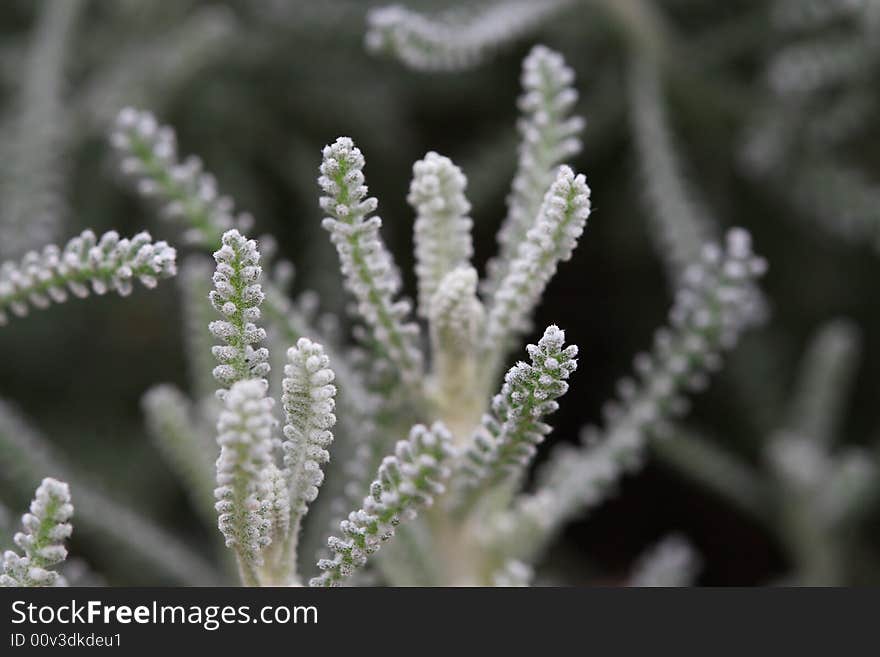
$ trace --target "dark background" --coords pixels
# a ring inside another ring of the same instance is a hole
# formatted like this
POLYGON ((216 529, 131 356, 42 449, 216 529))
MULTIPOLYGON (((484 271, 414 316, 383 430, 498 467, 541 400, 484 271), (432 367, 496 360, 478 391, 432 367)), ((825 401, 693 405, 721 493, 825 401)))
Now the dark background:
MULTIPOLYGON (((273 233, 297 269, 295 291, 318 290, 324 310, 339 312, 344 302, 335 255, 321 226, 315 181, 322 146, 340 135, 351 135, 366 155, 369 190, 379 198, 384 233, 413 292, 411 232, 412 213, 405 201, 413 162, 430 149, 452 157, 469 175, 478 267, 491 255, 516 159, 516 102, 521 59, 537 41, 561 52, 577 73, 578 111, 587 118, 583 153, 571 164, 588 176, 595 210, 574 259, 561 267, 537 311, 536 326, 558 323, 581 348, 580 367, 556 417, 552 440, 573 440, 580 426, 600 421, 600 410, 637 351, 647 348, 671 301, 660 261, 649 237, 643 189, 631 141, 624 85, 629 41, 624 28, 597 3, 583 2, 470 72, 425 74, 409 71, 395 61, 364 52, 365 2, 87 2, 72 40, 65 71, 65 239, 85 227, 130 235, 144 227, 175 244, 179 232, 135 197, 115 173, 113 155, 105 139, 115 112, 123 103, 146 107, 177 129, 181 153, 199 153, 223 190, 256 216, 259 232, 273 233), (184 32, 198 12, 214 12, 224 31, 217 43, 194 55, 180 45, 198 38, 184 32), (161 50, 169 53, 146 73, 133 63, 161 50), (123 102, 103 104, 92 90, 107 87, 123 102)), ((687 176, 719 224, 746 226, 771 267, 763 285, 773 306, 772 322, 748 337, 727 361, 753 376, 760 410, 736 396, 728 367, 696 401, 689 419, 748 461, 757 463, 762 444, 781 423, 799 357, 813 332, 831 318, 850 317, 862 331, 863 351, 839 443, 872 446, 878 438, 877 392, 880 387, 880 313, 877 306, 880 254, 870 244, 845 241, 791 205, 776 182, 749 176, 739 162, 745 131, 755 112, 772 102, 765 84, 765 66, 781 43, 767 16, 771 3, 668 0, 654 3, 676 36, 665 99, 687 176)), ((165 380, 186 388, 177 287, 167 281, 150 293, 138 288, 132 298, 97 297, 37 312, 0 330, 0 396, 17 403, 68 459, 123 500, 195 543, 217 542, 216 530, 198 525, 181 487, 146 437, 138 401, 147 388, 165 380)), ((790 566, 773 537, 722 500, 651 460, 643 471, 624 480, 617 496, 569 528, 547 560, 549 571, 572 583, 617 582, 640 552, 672 529, 683 532, 700 550, 705 564, 701 584, 758 584, 776 580, 790 566)), ((26 69, 25 56, 40 2, 10 1, 0 6, 0 50, 3 54, 2 107, 11 118, 26 69)), ((876 121, 840 149, 871 177, 877 156, 876 121)), ((875 580, 880 513, 872 511, 858 533, 867 547, 858 582, 875 580)), ((11 509, 23 507, 28 491, 8 490, 4 498, 11 509)), ((106 573, 111 582, 142 583, 148 574, 106 573)))

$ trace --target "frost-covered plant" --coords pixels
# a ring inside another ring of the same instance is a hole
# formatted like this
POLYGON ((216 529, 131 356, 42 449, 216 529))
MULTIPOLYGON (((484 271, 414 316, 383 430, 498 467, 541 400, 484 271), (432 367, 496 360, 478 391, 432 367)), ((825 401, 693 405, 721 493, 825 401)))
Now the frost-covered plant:
POLYGON ((519 248, 540 209, 545 194, 555 176, 557 167, 580 151, 581 143, 578 136, 584 125, 583 118, 570 114, 578 95, 573 85, 574 73, 565 63, 561 55, 542 46, 535 46, 524 61, 521 79, 524 92, 518 101, 522 115, 517 125, 521 140, 519 147, 517 168, 507 200, 508 212, 498 233, 499 254, 490 260, 487 266, 487 280, 482 289, 490 295, 506 275, 519 248))
POLYGON ((516 478, 533 457, 537 447, 552 429, 542 419, 559 408, 556 400, 568 391, 567 380, 577 367, 577 347, 573 345, 565 346, 565 335, 557 326, 549 326, 537 345, 527 345, 527 351, 532 363, 520 362, 507 372, 501 392, 492 399, 491 412, 484 415, 480 429, 473 434, 472 443, 465 451, 465 487, 480 492, 480 488, 490 488, 509 478, 516 478))
MULTIPOLYGON (((24 251, 83 230, 81 218, 128 235, 130 212, 95 173, 97 131, 105 132, 120 107, 144 106, 175 117, 179 138, 149 112, 125 109, 112 140, 133 187, 161 211, 150 232, 171 241, 179 229, 187 249, 179 254, 183 362, 147 304, 114 326, 111 354, 135 348, 157 367, 169 368, 171 382, 145 390, 142 406, 148 433, 200 518, 209 524, 225 571, 150 520, 142 504, 166 505, 181 493, 145 462, 133 487, 163 484, 159 495, 104 491, 82 462, 80 442, 69 436, 72 465, 12 405, 0 403, 0 486, 30 492, 46 473, 69 481, 77 502, 77 544, 102 553, 110 580, 227 583, 238 557, 248 584, 493 584, 506 587, 548 582, 549 571, 564 559, 540 561, 561 527, 605 500, 650 455, 709 489, 712 515, 734 509, 762 524, 760 535, 785 551, 786 583, 863 581, 868 559, 852 557, 876 481, 876 455, 848 446, 869 419, 863 402, 843 427, 834 421, 846 398, 849 330, 830 329, 818 342, 815 376, 805 374, 792 389, 797 400, 783 416, 781 366, 805 316, 842 302, 870 332, 872 310, 855 292, 869 288, 876 262, 848 258, 834 243, 816 239, 815 226, 776 218, 813 216, 823 227, 858 242, 876 242, 878 195, 874 167, 878 4, 864 0, 693 3, 692 0, 405 1, 373 12, 361 2, 112 3, 81 21, 84 2, 9 3, 0 42, 0 256, 12 260, 22 282, 24 251), (673 316, 597 427, 533 459, 551 424, 592 415, 598 381, 614 357, 597 354, 640 340, 670 291, 682 316, 693 314, 686 303, 696 295, 713 311, 743 313, 736 335, 764 314, 755 265, 741 285, 720 281, 717 268, 703 259, 708 242, 728 261, 727 227, 741 221, 759 226, 762 249, 771 252, 775 321, 751 335, 732 358, 721 388, 697 416, 701 425, 673 423, 729 345, 673 316), (432 481, 445 487, 390 534, 372 515, 394 517, 396 500, 375 501, 369 486, 389 471, 379 471, 416 426, 432 433, 442 420, 450 452, 432 481), (370 157, 342 186, 330 175, 324 211, 354 294, 348 307, 313 198, 325 126, 343 125, 370 157), (582 217, 596 208, 582 202, 568 224, 559 197, 542 211, 547 191, 568 170, 588 170, 599 213, 586 261, 561 266, 566 279, 556 287, 549 279, 582 217), (571 70, 556 52, 534 47, 523 66, 518 132, 496 125, 513 42, 548 38, 586 78, 578 97, 571 70), (389 180, 416 159, 408 199, 413 220, 414 253, 399 253, 406 223, 392 211, 401 199, 382 198, 383 228, 358 175, 370 178, 371 191, 397 188, 407 180, 389 180), (412 74, 351 53, 361 45, 396 57, 412 69, 455 72, 487 66, 425 84, 412 74), (314 423, 300 412, 308 405, 302 379, 307 358, 287 361, 288 349, 307 339, 317 378, 314 423), (218 423, 243 387, 259 416, 246 431, 218 423), (277 228, 298 264, 293 298, 292 267, 279 258, 273 238, 255 230, 230 191, 260 216, 260 230, 277 228), (576 375, 559 331, 539 331, 557 322, 584 347, 576 375), (692 271, 737 291, 733 300, 696 286, 692 271), (232 549, 223 550, 214 488, 219 488, 232 549), (218 433, 224 437, 229 479, 218 486, 218 433), (501 219, 497 254, 485 253, 493 215, 501 219), (577 407, 552 415, 569 383, 577 407), (587 148, 581 157, 579 114, 590 114, 587 148), (646 253, 648 239, 665 271, 665 289, 646 253), (463 141, 451 135, 464 117, 475 120, 463 141), (590 344, 570 317, 590 318, 590 344), (220 264, 206 257, 228 245, 234 254, 220 264), (703 338, 713 345, 704 358, 690 352, 703 338), (724 432, 701 424, 722 411, 724 432), (263 94, 290 81, 297 93, 263 94), (234 244, 223 244, 225 231, 238 231, 234 244), (206 165, 184 153, 201 149, 206 165)), ((62 366, 54 347, 83 360, 74 323, 52 349, 33 349, 33 341, 52 324, 35 319, 0 332, 8 349, 6 394, 40 408, 33 396, 40 362, 62 366)), ((663 548, 640 560, 629 582, 685 582, 682 552, 663 548)), ((93 414, 102 405, 101 428, 126 407, 77 393, 80 411, 66 408, 60 395, 44 423, 93 414)), ((0 309, 8 317, 77 291, 66 284, 17 291, 0 309)), ((70 369, 75 391, 106 377, 104 361, 70 369)), ((101 464, 118 459, 123 450, 104 450, 101 464)))
POLYGON ((324 572, 310 582, 310 586, 330 586, 337 585, 367 563, 367 558, 379 550, 382 543, 391 539, 401 521, 415 519, 419 510, 432 505, 436 496, 442 495, 446 490, 443 482, 451 476, 448 464, 452 457, 451 436, 441 423, 436 423, 430 430, 420 424, 413 427, 407 440, 399 440, 392 456, 385 457, 380 465, 377 478, 371 483, 369 495, 364 498, 362 508, 351 513, 339 526, 344 538, 334 536, 328 539, 328 546, 334 554, 333 559, 321 559, 317 567, 324 572))
POLYGON ((270 472, 273 424, 272 400, 266 396, 267 383, 261 379, 245 379, 235 383, 224 397, 224 408, 218 419, 218 443, 221 451, 217 463, 216 509, 219 515, 219 527, 225 538, 227 547, 232 548, 238 558, 243 584, 252 585, 259 583, 254 567, 263 565, 261 551, 270 541, 270 496, 273 491, 270 472))
MULTIPOLYGON (((368 575, 394 585, 524 585, 530 582, 542 550, 564 523, 599 502, 617 478, 637 465, 649 435, 685 408, 685 395, 699 390, 756 315, 755 281, 766 268, 743 229, 730 230, 723 245, 703 244, 680 276, 669 329, 658 331, 652 352, 637 359, 638 382, 625 380, 601 430, 587 430, 581 447, 558 447, 533 486, 525 486, 538 448, 552 430, 547 422, 568 390, 579 352, 552 323, 524 350, 528 360, 508 366, 509 355, 532 329, 533 313, 561 263, 570 260, 591 216, 591 191, 584 176, 564 162, 579 151, 582 119, 573 116, 573 73, 559 55, 542 46, 532 49, 523 66, 519 158, 495 257, 483 282, 473 264, 472 223, 465 175, 450 159, 432 151, 415 164, 408 199, 413 209, 417 308, 403 296, 403 277, 380 231, 382 223, 366 184, 364 155, 348 136, 324 147, 318 181, 323 225, 336 249, 345 286, 355 300, 357 350, 340 348, 335 328, 317 322, 307 299, 288 301, 284 263, 272 264, 273 240, 243 234, 249 223, 196 159, 179 160, 174 132, 146 112, 126 108, 119 115, 111 141, 120 154, 122 172, 136 179, 139 193, 158 202, 163 214, 176 222, 193 245, 214 249, 214 273, 196 256, 184 264, 187 334, 196 398, 192 401, 170 385, 153 388, 142 401, 151 433, 187 486, 195 505, 208 517, 212 501, 220 534, 235 559, 242 585, 356 585, 368 575), (318 559, 302 550, 308 534, 329 537, 318 559), (218 390, 206 397, 204 369, 210 368, 218 390), (209 366, 200 350, 215 357, 209 366)), ((114 235, 89 248, 91 269, 76 274, 96 288, 126 291, 125 281, 138 276, 148 285, 161 272, 174 274, 174 250, 138 237, 136 249, 114 235), (155 271, 139 270, 148 261, 155 271)), ((36 278, 55 299, 68 270, 36 278)), ((112 508, 85 489, 89 506, 112 508)))
MULTIPOLYGON (((779 0, 706 14, 702 28, 682 27, 680 18, 691 18, 687 4, 635 2, 594 2, 592 18, 610 19, 623 37, 622 49, 629 64, 625 86, 631 121, 629 131, 643 180, 653 242, 674 288, 687 287, 686 274, 699 259, 705 243, 721 235, 720 225, 684 173, 692 173, 676 137, 677 129, 687 124, 699 130, 698 142, 723 141, 722 133, 736 133, 741 168, 768 192, 791 206, 779 216, 808 217, 845 239, 875 247, 878 243, 878 189, 872 152, 863 146, 875 137, 878 96, 870 81, 878 72, 880 15, 876 3, 840 0, 779 0), (740 79, 732 70, 744 63, 751 68, 759 52, 768 54, 757 81, 740 79), (704 103, 718 103, 707 112, 704 103)), ((739 510, 756 518, 786 549, 791 561, 790 583, 837 584, 854 580, 850 553, 858 538, 854 518, 863 519, 876 491, 876 457, 861 448, 832 448, 828 439, 845 395, 849 356, 854 340, 845 325, 832 324, 818 336, 786 420, 773 419, 772 400, 761 398, 768 388, 755 372, 757 362, 776 348, 767 331, 754 342, 751 369, 734 369, 735 395, 752 404, 751 423, 770 435, 757 450, 757 470, 694 431, 674 424, 671 438, 651 441, 658 457, 717 492, 739 510)), ((598 501, 648 437, 665 435, 667 428, 653 418, 643 431, 617 433, 621 451, 601 449, 604 431, 586 433, 585 442, 597 441, 593 459, 578 465, 575 459, 552 459, 543 474, 559 476, 557 497, 525 497, 521 510, 552 526, 552 509, 563 499, 585 499, 578 482, 595 481, 591 494, 598 501), (593 468, 594 477, 581 477, 585 465, 593 468)), ((769 306, 757 289, 746 283, 740 292, 753 322, 767 320, 769 306)), ((411 68, 431 68, 412 56, 413 43, 386 38, 386 49, 411 68)), ((524 546, 522 516, 502 518, 499 535, 524 546)), ((474 48, 442 33, 443 19, 438 17, 433 35, 466 54, 474 48)), ((438 65, 444 60, 424 46, 419 56, 438 65)), ((463 57, 454 64, 461 69, 478 65, 479 59, 463 57)), ((625 380, 620 391, 625 399, 638 389, 625 380)), ((720 151, 717 143, 702 153, 704 163, 720 151)), ((367 32, 374 39, 380 23, 373 22, 367 32)), ((522 31, 507 30, 508 40, 520 38, 522 31)), ((432 24, 424 14, 417 20, 432 24)), ((411 14, 404 22, 417 23, 411 14)))
POLYGON ((619 400, 605 406, 606 423, 603 428, 587 427, 581 434, 581 447, 559 446, 538 473, 538 486, 535 491, 520 495, 514 502, 512 509, 496 518, 490 538, 516 557, 534 558, 567 520, 601 502, 624 473, 641 465, 648 437, 687 409, 686 393, 700 391, 707 384, 709 375, 721 366, 720 353, 734 346, 742 332, 754 322, 754 300, 751 283, 765 271, 766 263, 752 253, 749 234, 741 228, 728 232, 725 248, 712 244, 704 246, 701 259, 687 270, 669 315, 669 326, 656 332, 651 352, 640 354, 633 360, 637 378, 623 378, 618 385, 619 400))
POLYGON ((123 296, 129 295, 133 287, 132 282, 137 279, 147 288, 155 287, 159 279, 173 276, 176 272, 176 250, 163 241, 154 242, 148 232, 139 233, 130 239, 122 238, 114 231, 105 232, 99 239, 90 229, 72 239, 61 249, 54 245, 45 246, 41 251, 28 252, 20 262, 5 262, 0 265, 0 325, 6 324, 10 315, 25 316, 31 307, 42 309, 54 302, 59 303, 66 301, 70 293, 79 298, 88 296, 90 291, 100 295, 112 290, 123 296))
MULTIPOLYGON (((232 230, 223 235, 221 249, 214 254, 217 263, 211 300, 216 309, 225 319, 211 323, 211 333, 227 342, 213 350, 220 363, 213 373, 223 387, 218 392, 225 405, 218 418, 218 440, 221 450, 217 466, 217 507, 221 532, 237 556, 243 584, 298 584, 296 553, 301 523, 323 480, 322 466, 330 459, 327 450, 333 440, 335 375, 321 345, 302 337, 289 351, 281 397, 286 419, 282 441, 272 438, 276 423, 272 413, 273 400, 267 394, 268 348, 253 349, 252 345, 265 337, 265 331, 252 323, 260 318, 259 305, 261 301, 259 256, 255 243, 232 230)), ((319 562, 326 575, 312 581, 333 584, 350 574, 353 565, 363 565, 366 555, 376 550, 358 543, 356 534, 365 532, 376 540, 387 540, 403 514, 414 514, 413 508, 430 503, 430 494, 444 490, 431 476, 449 475, 438 459, 449 451, 446 430, 438 424, 429 432, 414 426, 409 442, 399 442, 395 456, 384 460, 362 511, 351 514, 342 529, 353 542, 346 548, 341 538, 330 541, 337 554, 336 560, 319 562), (380 533, 375 523, 385 523, 380 533)))
POLYGON ((459 268, 467 266, 473 254, 471 234, 472 221, 469 216, 470 204, 465 196, 466 178, 460 169, 448 158, 431 151, 424 158, 413 165, 413 178, 407 200, 416 212, 414 227, 414 246, 417 260, 416 273, 418 281, 418 315, 423 318, 429 317, 436 293, 446 275, 459 268))
POLYGON ((279 470, 277 477, 285 490, 284 498, 275 497, 278 530, 276 540, 280 544, 279 566, 282 570, 282 577, 290 577, 287 573, 296 556, 302 521, 311 503, 315 501, 324 479, 323 466, 331 459, 328 450, 334 438, 330 430, 336 423, 334 373, 322 346, 302 337, 288 352, 288 363, 284 369, 282 404, 285 413, 286 423, 283 428, 284 439, 281 444, 283 468, 279 470))
POLYGON ((419 330, 418 325, 404 320, 412 307, 409 301, 395 299, 399 292, 401 283, 392 257, 380 237, 381 218, 372 215, 379 204, 374 197, 368 197, 362 170, 365 162, 360 150, 356 148, 350 138, 343 137, 325 148, 318 181, 324 195, 320 197, 321 208, 330 215, 321 223, 329 233, 339 255, 342 271, 347 287, 357 300, 359 313, 371 330, 381 352, 389 361, 399 377, 408 383, 417 383, 422 373, 422 355, 418 348, 419 330))
POLYGON ((335 375, 321 345, 302 337, 288 350, 281 399, 286 419, 282 439, 275 436, 276 421, 272 411, 274 400, 268 396, 269 351, 265 346, 255 349, 251 346, 265 338, 265 330, 253 323, 260 319, 259 306, 263 298, 259 282, 262 273, 256 243, 232 229, 223 235, 222 246, 214 255, 217 265, 210 300, 223 319, 210 323, 211 332, 226 343, 213 349, 219 363, 213 374, 222 387, 217 394, 224 403, 217 422, 218 442, 221 450, 217 465, 216 507, 221 531, 237 557, 243 584, 298 584, 296 558, 301 522, 323 481, 322 466, 330 459, 326 449, 334 439, 330 429, 335 423, 335 375))
POLYGON ((540 299, 547 284, 556 272, 558 263, 569 260, 590 214, 590 190, 583 175, 576 175, 568 166, 562 166, 548 191, 532 225, 518 246, 506 272, 494 293, 488 309, 483 347, 486 352, 496 355, 510 338, 529 329, 529 319, 540 299))
MULTIPOLYGON (((161 215, 177 224, 193 244, 211 248, 220 247, 223 232, 233 226, 242 231, 252 224, 252 219, 247 212, 235 212, 233 200, 219 192, 214 177, 203 171, 198 157, 188 156, 181 164, 176 151, 176 137, 172 128, 158 124, 152 113, 126 107, 118 113, 110 139, 120 158, 120 170, 135 181, 138 193, 159 205, 161 215)), ((259 304, 265 314, 272 320, 273 328, 287 340, 293 342, 306 335, 317 336, 317 328, 300 303, 291 303, 285 290, 291 277, 291 264, 279 259, 261 283, 260 290, 264 296, 259 304)), ((214 315, 214 310, 198 301, 212 282, 204 276, 205 261, 193 255, 182 264, 182 291, 188 301, 184 306, 189 328, 186 339, 192 343, 187 355, 196 363, 201 363, 206 356, 195 343, 201 341, 205 314, 214 315)), ((367 401, 355 374, 340 364, 336 374, 346 381, 347 394, 351 396, 353 405, 361 406, 367 401)), ((194 364, 190 375, 199 382, 198 391, 203 397, 209 386, 202 368, 194 364)), ((269 241, 268 237, 262 241, 264 252, 269 241)))
MULTIPOLYGON (((244 239, 237 231, 233 230, 224 234, 222 247, 214 255, 218 265, 213 277, 214 287, 209 297, 213 306, 223 318, 210 323, 209 328, 212 335, 225 344, 213 347, 212 352, 220 364, 212 370, 214 376, 223 386, 231 387, 234 383, 254 377, 263 378, 269 373, 268 349, 261 347, 254 349, 253 345, 262 342, 266 336, 266 331, 253 323, 260 318, 260 305, 265 297, 259 282, 261 272, 255 241, 244 239)), ((217 395, 222 399, 226 391, 220 390, 217 395)))
MULTIPOLYGON (((123 111, 112 141, 122 152, 122 170, 138 178, 142 194, 158 198, 165 214, 174 217, 187 232, 197 228, 200 245, 218 245, 210 302, 218 318, 210 321, 220 408, 195 414, 216 422, 220 455, 216 465, 218 526, 237 559, 244 585, 336 585, 353 582, 368 569, 392 584, 514 585, 530 582, 533 562, 559 525, 598 501, 594 487, 605 487, 633 464, 651 428, 683 409, 682 394, 704 386, 706 376, 754 319, 754 280, 764 271, 763 261, 752 254, 747 232, 732 230, 723 249, 710 243, 682 277, 669 331, 658 333, 653 355, 639 358, 641 384, 623 383, 620 410, 609 415, 606 439, 553 459, 534 490, 522 491, 527 469, 551 428, 545 421, 557 408, 576 366, 577 347, 565 344, 565 333, 551 324, 526 352, 530 360, 510 367, 497 394, 498 378, 516 341, 530 330, 534 310, 560 263, 570 259, 590 215, 591 193, 585 178, 563 163, 580 149, 581 118, 571 117, 573 73, 558 54, 537 46, 524 62, 520 157, 499 244, 482 286, 472 263, 471 218, 464 173, 448 158, 431 151, 415 165, 408 199, 414 211, 415 266, 420 326, 402 293, 402 276, 381 234, 377 200, 367 193, 364 154, 345 136, 324 148, 319 180, 325 228, 337 250, 345 285, 357 303, 359 349, 355 359, 318 336, 321 331, 294 316, 273 276, 263 270, 263 244, 228 226, 233 202, 224 200, 220 210, 208 203, 199 184, 176 184, 192 179, 180 172, 172 133, 145 112, 123 111), (338 449, 351 463, 329 470, 330 478, 348 477, 323 505, 339 518, 326 544, 330 551, 309 568, 309 555, 299 554, 301 532, 325 532, 322 522, 302 523, 311 506, 322 507, 318 491, 338 449), (288 350, 281 382, 272 376, 273 351, 288 350), (595 461, 615 463, 600 475, 595 461)), ((155 434, 196 441, 204 431, 175 394, 158 389, 146 400, 155 434)), ((170 450, 183 472, 206 472, 194 448, 170 450)), ((225 199, 211 178, 209 199, 225 199)))
POLYGON ((63 562, 68 555, 64 542, 72 533, 71 519, 74 511, 68 484, 46 477, 36 491, 28 513, 22 516, 22 531, 15 534, 14 541, 23 554, 8 549, 3 555, 3 571, 0 575, 0 586, 55 586, 65 584, 64 580, 54 568, 63 562))

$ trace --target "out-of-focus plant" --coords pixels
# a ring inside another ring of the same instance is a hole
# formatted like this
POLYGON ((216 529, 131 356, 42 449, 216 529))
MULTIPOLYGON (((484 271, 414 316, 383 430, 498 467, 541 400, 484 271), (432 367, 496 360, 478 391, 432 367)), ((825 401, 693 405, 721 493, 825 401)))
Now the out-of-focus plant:
POLYGON ((860 352, 860 336, 850 321, 836 320, 827 324, 817 333, 804 356, 786 417, 764 443, 759 467, 746 463, 713 440, 690 428, 675 426, 652 443, 662 461, 701 483, 774 533, 790 558, 792 569, 785 581, 794 584, 821 586, 845 584, 857 578, 851 558, 853 550, 860 544, 859 525, 880 494, 880 480, 874 455, 866 448, 850 446, 834 448, 834 437, 840 429, 860 352))

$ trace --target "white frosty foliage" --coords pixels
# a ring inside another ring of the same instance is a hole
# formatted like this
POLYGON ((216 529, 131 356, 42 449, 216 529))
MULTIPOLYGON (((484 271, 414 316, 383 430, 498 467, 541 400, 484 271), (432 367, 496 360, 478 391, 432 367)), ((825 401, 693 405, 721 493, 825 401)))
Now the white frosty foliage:
POLYGON ((399 522, 416 518, 418 509, 430 506, 436 497, 445 491, 444 481, 450 476, 449 462, 452 456, 451 435, 441 423, 436 423, 429 429, 421 425, 413 426, 408 439, 397 442, 393 456, 385 457, 370 488, 370 494, 364 498, 362 508, 351 513, 340 525, 342 537, 333 536, 328 539, 328 546, 334 554, 333 559, 323 559, 317 564, 323 573, 310 581, 310 586, 336 586, 366 564, 368 557, 379 550, 382 544, 392 538, 399 522))
POLYGON ((562 166, 544 198, 538 219, 528 231, 524 240, 519 245, 509 270, 499 285, 488 314, 484 343, 484 348, 491 353, 503 347, 504 342, 513 335, 528 330, 531 314, 541 297, 547 284, 556 272, 558 263, 569 260, 590 214, 590 189, 583 174, 576 175, 568 166, 562 166))
POLYGON ((485 324, 485 312, 481 303, 477 297, 477 271, 471 267, 461 267, 448 273, 441 281, 431 300, 429 316, 435 357, 440 358, 456 358, 473 357, 485 324))
POLYGON ((449 159, 432 151, 413 165, 413 177, 407 201, 417 212, 414 229, 415 254, 416 258, 415 271, 418 281, 418 314, 426 319, 430 312, 431 301, 442 279, 454 269, 468 264, 473 253, 471 235, 472 221, 468 214, 471 207, 464 193, 467 183, 464 173, 449 159))
POLYGON ((217 392, 221 397, 225 392, 225 388, 239 381, 254 377, 266 377, 270 371, 268 349, 264 347, 253 348, 267 337, 265 330, 254 323, 261 317, 260 306, 265 297, 260 284, 262 270, 259 264, 260 256, 255 240, 248 240, 234 229, 223 234, 221 248, 213 254, 217 264, 213 278, 214 288, 210 294, 211 304, 225 319, 212 321, 208 327, 212 335, 226 344, 213 346, 212 352, 220 364, 213 370, 214 377, 224 388, 217 392))
POLYGON ((552 324, 545 331, 537 345, 530 344, 526 347, 531 363, 519 362, 507 372, 501 392, 492 399, 491 413, 484 416, 481 429, 474 437, 472 446, 466 452, 463 467, 466 486, 473 487, 482 484, 493 484, 508 476, 520 473, 533 457, 537 447, 552 430, 542 419, 558 409, 557 399, 568 391, 567 379, 577 368, 577 345, 564 346, 565 332, 552 324))
POLYGON ((285 439, 282 445, 284 455, 284 474, 289 492, 290 512, 297 523, 307 513, 309 504, 315 500, 324 478, 323 467, 330 459, 327 449, 334 439, 331 430, 337 420, 334 414, 336 389, 332 383, 336 377, 322 346, 302 337, 288 352, 288 362, 284 371, 282 404, 288 421, 283 429, 285 439))
POLYGON ((647 432, 662 431, 665 421, 686 411, 687 400, 683 393, 700 391, 708 384, 708 375, 721 367, 721 352, 733 348, 742 332, 756 322, 755 306, 760 303, 755 294, 754 281, 766 271, 766 262, 752 253, 750 234, 736 227, 728 232, 724 249, 714 244, 705 245, 699 261, 686 270, 669 317, 669 327, 656 331, 652 352, 636 355, 634 362, 637 378, 624 378, 618 385, 619 401, 608 404, 604 410, 607 425, 601 430, 591 426, 583 431, 581 448, 558 447, 539 474, 539 485, 534 493, 521 495, 513 511, 498 518, 496 523, 497 539, 519 554, 530 554, 538 550, 552 532, 573 515, 600 502, 623 473, 638 466, 641 461, 647 432))
POLYGON ((29 510, 22 518, 23 531, 15 534, 14 541, 23 553, 24 557, 10 550, 3 553, 3 572, 0 576, 0 586, 54 586, 59 584, 60 575, 50 568, 64 561, 68 554, 63 542, 72 534, 71 520, 73 512, 68 484, 46 477, 37 489, 29 510))
POLYGON ((368 196, 362 169, 365 163, 362 153, 348 137, 340 137, 331 145, 325 147, 318 182, 324 194, 320 199, 321 208, 329 215, 321 224, 330 234, 339 256, 347 287, 357 300, 359 312, 369 327, 375 340, 402 380, 408 383, 419 382, 422 370, 422 355, 418 345, 419 327, 414 323, 406 321, 412 307, 408 300, 394 300, 400 289, 400 279, 391 256, 379 235, 381 220, 376 216, 369 216, 378 208, 376 199, 368 196))
POLYGON ((484 284, 484 291, 492 294, 508 273, 520 245, 536 222, 543 198, 557 175, 557 167, 582 149, 578 134, 583 130, 584 122, 583 117, 571 115, 571 110, 579 96, 573 86, 574 73, 560 54, 540 45, 534 47, 523 62, 522 81, 523 93, 519 100, 519 106, 522 116, 517 124, 521 139, 518 151, 518 165, 507 200, 507 214, 498 233, 499 253, 487 263, 487 279, 484 284))
POLYGON ((250 379, 236 382, 224 397, 224 407, 218 419, 218 441, 221 451, 217 463, 217 487, 215 491, 218 525, 226 540, 226 545, 236 552, 244 572, 249 567, 262 565, 262 551, 270 542, 268 512, 266 501, 271 490, 270 472, 273 429, 276 423, 272 413, 273 400, 266 396, 267 384, 263 379, 250 379))
POLYGON ((114 231, 105 232, 99 240, 91 230, 87 230, 72 239, 61 249, 54 245, 45 246, 42 250, 27 253, 20 262, 5 262, 0 265, 0 327, 7 322, 9 312, 17 316, 25 316, 31 307, 41 309, 48 307, 52 302, 59 303, 66 301, 70 294, 80 298, 88 296, 90 291, 100 295, 112 290, 123 296, 129 295, 133 288, 133 280, 139 280, 145 287, 154 288, 159 279, 176 275, 176 250, 163 241, 153 242, 148 232, 141 232, 131 238, 122 238, 114 231))

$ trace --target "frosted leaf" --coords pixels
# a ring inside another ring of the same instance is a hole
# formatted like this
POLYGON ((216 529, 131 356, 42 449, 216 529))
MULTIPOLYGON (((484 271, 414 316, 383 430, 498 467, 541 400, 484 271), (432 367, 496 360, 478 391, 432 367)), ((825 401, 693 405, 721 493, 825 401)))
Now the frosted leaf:
POLYGON ((59 584, 60 575, 50 568, 63 562, 68 554, 63 542, 72 534, 71 518, 74 514, 68 484, 46 477, 37 489, 28 513, 22 516, 22 531, 15 534, 14 542, 21 549, 23 556, 9 550, 4 553, 0 586, 54 586, 59 584))
POLYGON ((407 440, 401 440, 396 444, 393 455, 385 457, 370 488, 370 494, 363 499, 362 508, 352 512, 340 524, 341 536, 331 536, 327 542, 334 558, 318 561, 318 567, 323 573, 310 581, 310 586, 338 586, 357 569, 365 565, 369 556, 379 550, 382 544, 392 538, 398 525, 415 517, 417 510, 432 505, 434 497, 444 492, 444 482, 450 475, 450 463, 452 455, 451 435, 441 423, 435 423, 430 429, 421 425, 413 426, 407 440))
POLYGON ((39 251, 30 251, 18 262, 5 262, 0 265, 0 327, 8 321, 10 311, 15 316, 26 316, 30 307, 44 309, 52 302, 66 301, 65 287, 78 298, 88 296, 90 289, 99 296, 111 290, 125 297, 133 291, 131 281, 136 279, 149 288, 154 287, 158 280, 176 275, 176 250, 163 241, 154 242, 148 233, 142 232, 129 239, 120 237, 115 231, 110 231, 97 238, 90 229, 71 239, 62 249, 50 244, 39 251))

